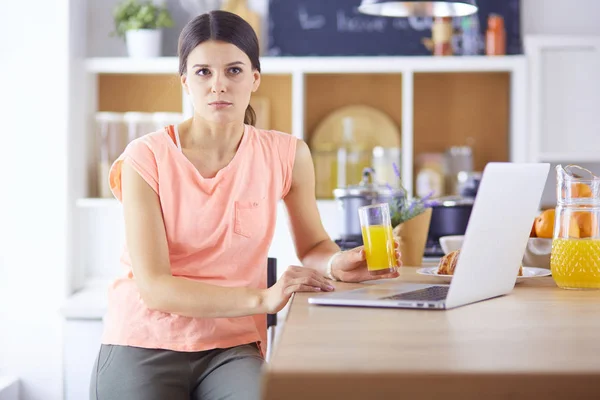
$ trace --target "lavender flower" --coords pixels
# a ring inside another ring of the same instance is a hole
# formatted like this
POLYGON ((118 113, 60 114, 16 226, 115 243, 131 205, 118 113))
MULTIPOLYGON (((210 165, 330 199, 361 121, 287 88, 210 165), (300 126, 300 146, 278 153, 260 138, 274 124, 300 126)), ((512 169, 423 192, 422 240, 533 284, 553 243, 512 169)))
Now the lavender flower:
POLYGON ((401 177, 399 169, 396 163, 392 163, 393 165, 393 169, 395 174, 398 179, 401 179, 401 177))
MULTIPOLYGON (((404 195, 401 199, 393 199, 389 204, 392 223, 394 227, 415 217, 423 213, 427 208, 431 208, 432 206, 438 204, 434 201, 429 201, 435 192, 432 192, 422 198, 414 197, 409 199, 406 195, 408 191, 403 187, 400 172, 397 165, 393 162, 393 167, 395 174, 399 181, 399 187, 404 195)), ((391 185, 387 182, 386 186, 391 190, 391 185)))

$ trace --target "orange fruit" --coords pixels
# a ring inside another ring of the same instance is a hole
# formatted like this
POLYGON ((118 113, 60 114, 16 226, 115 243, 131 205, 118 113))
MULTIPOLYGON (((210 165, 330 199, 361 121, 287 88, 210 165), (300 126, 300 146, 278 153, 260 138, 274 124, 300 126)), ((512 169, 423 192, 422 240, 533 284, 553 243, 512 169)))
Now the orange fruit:
POLYGON ((586 212, 575 212, 573 215, 577 222, 578 226, 580 230, 580 238, 587 238, 595 236, 600 233, 598 229, 598 218, 595 214, 586 212))
MULTIPOLYGON (((576 218, 571 216, 569 226, 569 232, 568 237, 573 238, 579 238, 580 236, 580 229, 576 218)), ((564 237, 564 234, 560 236, 564 237)))
POLYGON ((544 211, 536 218, 535 223, 535 230, 537 237, 544 238, 553 238, 553 233, 555 217, 555 209, 549 209, 544 211))
POLYGON ((581 183, 577 182, 579 183, 573 183, 571 187, 572 193, 571 193, 573 198, 581 198, 592 197, 592 193, 591 189, 587 184, 581 183))
POLYGON ((535 219, 533 223, 532 222, 532 227, 530 233, 530 237, 532 238, 537 237, 536 228, 535 219))

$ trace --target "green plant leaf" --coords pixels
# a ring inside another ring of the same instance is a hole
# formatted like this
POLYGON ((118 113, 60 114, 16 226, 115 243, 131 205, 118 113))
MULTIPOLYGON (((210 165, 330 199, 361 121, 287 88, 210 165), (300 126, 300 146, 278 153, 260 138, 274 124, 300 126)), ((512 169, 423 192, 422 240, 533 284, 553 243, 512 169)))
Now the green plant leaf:
POLYGON ((110 34, 124 38, 126 31, 130 30, 147 29, 158 29, 172 27, 173 21, 170 12, 166 6, 156 6, 149 0, 144 1, 138 0, 124 0, 115 7, 113 11, 113 17, 115 26, 115 30, 110 34))

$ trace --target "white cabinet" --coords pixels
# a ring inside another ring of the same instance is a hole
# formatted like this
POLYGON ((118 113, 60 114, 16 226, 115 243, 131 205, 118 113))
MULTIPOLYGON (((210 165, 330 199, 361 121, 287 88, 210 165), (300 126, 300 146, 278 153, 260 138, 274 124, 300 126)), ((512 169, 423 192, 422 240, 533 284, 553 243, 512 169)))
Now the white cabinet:
POLYGON ((90 381, 93 371, 93 365, 99 350, 102 331, 102 319, 76 319, 66 318, 64 324, 64 386, 65 400, 74 400, 89 399, 89 393, 90 381))
POLYGON ((600 161, 600 117, 599 113, 600 99, 600 37, 579 37, 534 36, 526 38, 526 49, 529 59, 531 82, 531 107, 532 159, 547 161, 600 161))
MULTIPOLYGON (((530 119, 530 141, 529 160, 533 162, 549 162, 553 165, 575 163, 600 174, 600 37, 552 36, 528 36, 525 40, 525 49, 528 60, 530 83, 529 103, 530 119)), ((550 172, 542 203, 547 207, 553 206, 556 201, 555 189, 556 179, 555 171, 550 172)))

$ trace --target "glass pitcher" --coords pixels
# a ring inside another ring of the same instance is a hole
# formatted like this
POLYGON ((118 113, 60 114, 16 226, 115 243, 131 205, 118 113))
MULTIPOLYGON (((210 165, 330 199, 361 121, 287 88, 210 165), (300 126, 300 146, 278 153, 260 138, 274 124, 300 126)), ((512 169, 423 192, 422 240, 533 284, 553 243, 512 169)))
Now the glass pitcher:
POLYGON ((600 221, 600 178, 587 169, 574 165, 563 167, 559 164, 556 168, 557 176, 557 206, 555 212, 555 220, 551 256, 551 269, 553 278, 559 287, 567 289, 600 289, 600 231, 598 222, 600 221))

